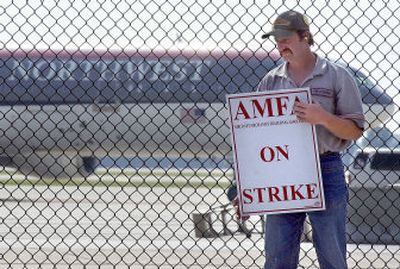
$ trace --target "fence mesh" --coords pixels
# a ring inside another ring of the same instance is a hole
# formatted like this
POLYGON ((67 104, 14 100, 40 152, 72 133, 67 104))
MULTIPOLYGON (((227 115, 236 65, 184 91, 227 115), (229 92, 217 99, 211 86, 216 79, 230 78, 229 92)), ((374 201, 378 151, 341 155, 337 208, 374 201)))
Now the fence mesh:
MULTIPOLYGON (((399 169, 398 100, 400 40, 399 1, 266 1, 27 1, 2 0, 0 4, 0 213, 0 267, 7 268, 261 268, 264 262, 264 216, 254 216, 242 223, 237 221, 229 199, 228 189, 234 181, 233 164, 225 98, 226 94, 253 91, 265 73, 282 62, 273 42, 260 39, 278 13, 290 9, 305 12, 310 20, 315 43, 312 50, 346 67, 359 84, 369 128, 343 155, 350 194, 347 225, 348 237, 348 263, 351 268, 400 268, 399 169)), ((301 268, 319 268, 311 237, 311 228, 307 223, 302 240, 300 260, 301 268)))

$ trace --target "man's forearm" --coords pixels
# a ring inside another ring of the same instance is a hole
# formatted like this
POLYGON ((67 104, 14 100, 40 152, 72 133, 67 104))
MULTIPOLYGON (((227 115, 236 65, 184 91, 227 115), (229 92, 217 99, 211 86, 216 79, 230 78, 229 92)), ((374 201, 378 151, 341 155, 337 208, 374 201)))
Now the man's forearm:
POLYGON ((327 112, 326 119, 320 124, 322 125, 326 128, 333 134, 338 137, 342 139, 351 140, 355 140, 362 136, 363 130, 356 125, 352 120, 348 119, 344 119, 332 114, 328 113, 327 112))

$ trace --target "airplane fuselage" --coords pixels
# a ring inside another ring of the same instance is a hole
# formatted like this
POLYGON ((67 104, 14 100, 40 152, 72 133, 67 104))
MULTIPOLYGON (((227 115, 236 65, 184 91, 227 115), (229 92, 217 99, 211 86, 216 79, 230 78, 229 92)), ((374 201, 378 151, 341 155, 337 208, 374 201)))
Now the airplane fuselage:
MULTIPOLYGON (((279 58, 274 54, 232 51, 228 52, 160 51, 139 51, 132 53, 80 53, 2 52, 0 62, 0 158, 26 174, 55 177, 60 174, 66 176, 77 173, 85 175, 80 166, 86 167, 88 172, 92 172, 96 163, 93 158, 108 156, 141 156, 145 157, 164 156, 194 157, 207 156, 226 156, 231 152, 228 116, 225 104, 225 94, 254 91, 262 77, 278 64, 279 58), (53 163, 61 168, 50 172, 46 171, 53 163), (71 166, 71 173, 62 173, 62 168, 67 165, 71 166)), ((391 116, 388 106, 394 102, 377 86, 371 89, 360 87, 367 110, 385 108, 389 113, 367 116, 373 124, 391 116)))

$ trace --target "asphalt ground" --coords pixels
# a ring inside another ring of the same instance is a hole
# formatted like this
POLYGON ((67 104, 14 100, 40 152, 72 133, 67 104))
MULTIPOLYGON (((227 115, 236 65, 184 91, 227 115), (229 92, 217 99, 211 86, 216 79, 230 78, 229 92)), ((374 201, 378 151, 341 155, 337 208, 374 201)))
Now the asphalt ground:
MULTIPOLYGON (((103 173, 102 175, 72 182, 41 182, 27 181, 24 177, 13 176, 12 183, 8 174, 0 176, 0 268, 262 268, 264 260, 263 249, 262 223, 259 217, 253 217, 246 223, 253 231, 249 239, 244 233, 238 233, 238 226, 230 209, 225 230, 221 218, 221 206, 228 203, 224 188, 230 179, 223 173, 219 176, 196 175, 173 176, 169 173, 142 176, 137 174, 128 176, 120 173, 110 175, 103 173), (207 238, 197 238, 193 220, 194 214, 203 214, 211 211, 215 212, 211 215, 213 233, 207 238), (98 182, 110 182, 105 185, 98 182), (219 184, 215 185, 216 177, 219 184)), ((400 268, 400 246, 348 244, 348 263, 350 268, 400 268)), ((301 245, 301 268, 318 268, 315 253, 311 243, 306 242, 301 245)))

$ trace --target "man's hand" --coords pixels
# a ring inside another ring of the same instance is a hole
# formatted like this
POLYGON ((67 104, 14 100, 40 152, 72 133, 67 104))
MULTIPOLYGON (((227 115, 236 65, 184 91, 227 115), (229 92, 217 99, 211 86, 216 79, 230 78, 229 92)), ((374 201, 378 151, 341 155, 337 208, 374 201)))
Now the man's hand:
POLYGON ((347 140, 355 140, 362 136, 363 130, 362 128, 358 127, 354 121, 332 114, 322 108, 320 104, 316 102, 309 104, 299 102, 295 102, 294 106, 293 111, 299 120, 312 124, 316 125, 318 124, 323 126, 327 129, 333 134, 339 138, 347 140))
POLYGON ((329 113, 322 108, 319 103, 315 103, 309 104, 299 102, 295 102, 293 111, 299 120, 313 124, 324 124, 325 119, 329 116, 329 113))

